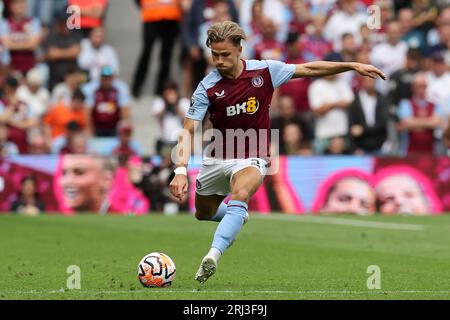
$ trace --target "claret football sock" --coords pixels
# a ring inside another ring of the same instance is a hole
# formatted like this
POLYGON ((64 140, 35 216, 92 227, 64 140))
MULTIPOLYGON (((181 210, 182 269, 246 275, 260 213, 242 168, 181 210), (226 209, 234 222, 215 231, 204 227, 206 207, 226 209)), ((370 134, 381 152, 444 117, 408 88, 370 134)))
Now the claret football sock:
POLYGON ((236 237, 241 229, 244 223, 245 217, 247 216, 248 206, 245 202, 236 200, 230 200, 228 203, 226 215, 222 219, 219 224, 216 231, 212 245, 212 248, 216 248, 223 254, 225 250, 229 247, 236 237))
POLYGON ((222 202, 219 206, 214 216, 209 219, 212 221, 220 222, 223 218, 227 212, 227 209, 228 207, 226 203, 222 202))

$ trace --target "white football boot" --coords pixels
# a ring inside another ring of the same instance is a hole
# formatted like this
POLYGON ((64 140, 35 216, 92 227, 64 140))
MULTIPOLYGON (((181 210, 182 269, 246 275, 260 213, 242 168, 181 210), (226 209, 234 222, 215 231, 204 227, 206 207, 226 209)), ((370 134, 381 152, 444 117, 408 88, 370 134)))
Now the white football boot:
POLYGON ((195 279, 201 283, 203 283, 207 281, 216 271, 217 267, 217 262, 214 258, 210 256, 205 256, 207 257, 204 257, 198 270, 196 274, 195 279))

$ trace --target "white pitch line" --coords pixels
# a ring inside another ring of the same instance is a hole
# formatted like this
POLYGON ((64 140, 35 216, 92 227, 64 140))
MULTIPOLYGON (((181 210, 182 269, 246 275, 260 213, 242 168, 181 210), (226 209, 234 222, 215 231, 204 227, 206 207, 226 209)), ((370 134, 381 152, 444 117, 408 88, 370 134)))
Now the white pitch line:
POLYGON ((309 216, 277 216, 269 215, 271 216, 252 215, 250 219, 257 218, 257 219, 270 220, 285 221, 326 224, 341 225, 345 226, 358 227, 370 228, 385 229, 397 230, 418 231, 422 231, 426 229, 423 225, 411 224, 395 223, 387 222, 365 221, 353 219, 348 219, 327 217, 309 216))
POLYGON ((10 291, 0 292, 1 295, 14 294, 18 295, 41 294, 60 294, 65 293, 98 294, 119 294, 142 293, 191 293, 195 294, 223 293, 232 294, 236 293, 255 294, 345 294, 404 294, 402 293, 409 294, 429 293, 438 294, 450 294, 450 290, 369 290, 364 291, 340 290, 309 290, 299 291, 277 290, 200 290, 183 290, 157 289, 153 289, 132 290, 107 290, 103 291, 95 290, 43 290, 19 291, 10 291))

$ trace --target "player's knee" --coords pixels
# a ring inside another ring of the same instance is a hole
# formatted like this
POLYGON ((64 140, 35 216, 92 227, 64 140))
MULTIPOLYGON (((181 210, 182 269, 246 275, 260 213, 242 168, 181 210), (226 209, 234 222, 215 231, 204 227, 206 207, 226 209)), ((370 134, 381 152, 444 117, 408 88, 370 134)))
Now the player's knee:
POLYGON ((231 197, 232 200, 235 200, 247 202, 250 196, 250 192, 248 190, 244 189, 233 190, 231 197))

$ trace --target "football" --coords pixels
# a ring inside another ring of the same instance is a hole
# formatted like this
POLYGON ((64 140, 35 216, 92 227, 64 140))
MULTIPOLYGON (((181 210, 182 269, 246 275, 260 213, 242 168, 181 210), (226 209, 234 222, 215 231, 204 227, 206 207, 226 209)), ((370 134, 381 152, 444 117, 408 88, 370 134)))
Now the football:
POLYGON ((157 252, 153 252, 143 257, 139 263, 137 270, 139 280, 142 285, 146 287, 167 287, 171 285, 175 277, 176 273, 176 269, 175 264, 171 258, 167 254, 157 252))

